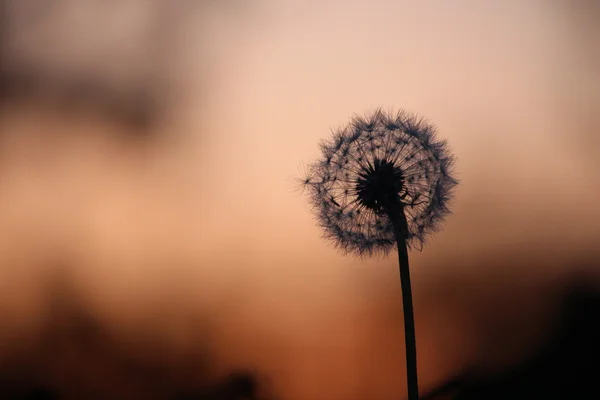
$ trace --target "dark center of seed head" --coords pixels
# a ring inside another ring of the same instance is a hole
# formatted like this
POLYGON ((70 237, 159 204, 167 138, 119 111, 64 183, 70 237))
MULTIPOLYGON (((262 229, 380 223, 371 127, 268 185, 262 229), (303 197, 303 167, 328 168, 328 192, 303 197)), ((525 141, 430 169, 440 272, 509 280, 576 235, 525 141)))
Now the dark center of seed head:
POLYGON ((359 175, 356 185, 356 190, 359 202, 365 207, 381 214, 389 212, 400 203, 399 196, 404 187, 404 177, 400 168, 386 160, 375 159, 372 164, 363 170, 359 175))

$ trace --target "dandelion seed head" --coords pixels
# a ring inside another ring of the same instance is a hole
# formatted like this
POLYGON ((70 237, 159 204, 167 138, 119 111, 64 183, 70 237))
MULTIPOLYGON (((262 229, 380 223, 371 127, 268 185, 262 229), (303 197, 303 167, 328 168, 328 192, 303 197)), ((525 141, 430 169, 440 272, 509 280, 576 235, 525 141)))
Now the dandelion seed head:
POLYGON ((454 160, 445 141, 437 139, 435 127, 422 118, 404 112, 390 113, 377 110, 366 116, 354 116, 348 125, 334 131, 330 139, 321 143, 321 158, 309 166, 307 176, 303 183, 307 189, 320 226, 324 229, 324 236, 345 253, 368 255, 379 252, 386 253, 395 246, 396 240, 394 225, 398 221, 393 221, 389 210, 399 204, 406 218, 405 239, 408 246, 420 249, 428 235, 438 230, 442 221, 450 212, 447 205, 458 182, 452 175, 454 160))

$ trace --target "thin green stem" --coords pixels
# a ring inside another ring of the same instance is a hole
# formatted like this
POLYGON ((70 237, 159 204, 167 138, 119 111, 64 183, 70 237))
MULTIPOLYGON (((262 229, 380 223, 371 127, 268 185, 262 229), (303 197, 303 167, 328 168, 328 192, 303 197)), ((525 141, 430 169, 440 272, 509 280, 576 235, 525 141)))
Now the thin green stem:
POLYGON ((405 338, 406 356, 407 380, 408 400, 418 400, 417 354, 416 351, 416 339, 412 296, 408 252, 406 241, 407 223, 402 205, 394 212, 390 212, 390 217, 394 225, 398 251, 399 266, 402 294, 402 298, 404 317, 405 338))

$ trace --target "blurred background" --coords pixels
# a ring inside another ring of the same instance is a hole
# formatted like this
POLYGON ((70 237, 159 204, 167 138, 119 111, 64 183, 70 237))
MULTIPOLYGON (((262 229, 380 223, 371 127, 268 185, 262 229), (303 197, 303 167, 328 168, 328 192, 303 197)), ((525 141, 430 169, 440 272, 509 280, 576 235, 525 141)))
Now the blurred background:
POLYGON ((599 2, 590 0, 422 1, 352 0, 290 1, 258 0, 198 1, 0 0, 0 384, 13 394, 39 384, 67 398, 172 398, 181 390, 197 391, 236 370, 253 371, 268 396, 292 400, 345 400, 401 398, 405 394, 404 341, 399 277, 394 257, 363 260, 342 256, 321 239, 306 198, 296 192, 293 180, 318 154, 318 142, 355 113, 402 108, 430 119, 455 151, 460 184, 452 205, 454 213, 422 253, 411 254, 421 391, 427 392, 455 378, 481 379, 508 370, 537 352, 551 339, 560 318, 561 302, 580 282, 600 290, 598 151, 600 67, 599 2))

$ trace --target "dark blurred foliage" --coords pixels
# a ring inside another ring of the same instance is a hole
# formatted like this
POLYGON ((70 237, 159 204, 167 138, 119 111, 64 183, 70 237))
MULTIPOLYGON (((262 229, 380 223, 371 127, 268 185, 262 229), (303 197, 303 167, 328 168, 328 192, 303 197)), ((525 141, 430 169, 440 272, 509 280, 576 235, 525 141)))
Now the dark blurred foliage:
MULTIPOLYGON (((174 389, 175 394, 164 398, 176 400, 247 400, 260 399, 257 396, 257 383, 252 375, 244 373, 233 373, 228 377, 222 379, 222 381, 193 390, 187 389, 180 390, 174 389)), ((4 399, 25 400, 57 400, 65 398, 59 389, 34 382, 21 381, 23 382, 5 386, 0 389, 0 398, 4 399)), ((102 397, 95 394, 87 393, 85 398, 115 398, 110 396, 102 397)), ((162 398, 151 395, 149 398, 162 398)))
POLYGON ((200 350, 187 353, 173 350, 167 343, 151 338, 150 333, 133 338, 125 338, 111 330, 95 316, 88 312, 84 297, 79 295, 65 274, 57 274, 51 281, 44 321, 33 337, 25 336, 15 339, 9 351, 0 355, 0 399, 167 399, 190 400, 246 400, 259 399, 259 385, 253 373, 244 369, 234 370, 225 375, 215 375, 206 337, 197 337, 200 350))
POLYGON ((431 392, 427 398, 433 400, 452 393, 459 393, 454 400, 501 400, 510 399, 545 400, 596 399, 600 398, 600 390, 597 385, 600 374, 600 305, 600 291, 583 289, 572 292, 565 301, 559 330, 552 341, 534 357, 508 372, 486 380, 475 381, 467 378, 453 380, 437 390, 431 392))

